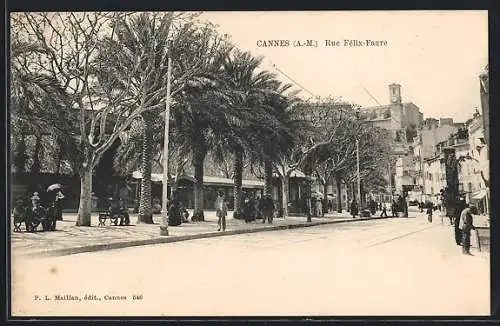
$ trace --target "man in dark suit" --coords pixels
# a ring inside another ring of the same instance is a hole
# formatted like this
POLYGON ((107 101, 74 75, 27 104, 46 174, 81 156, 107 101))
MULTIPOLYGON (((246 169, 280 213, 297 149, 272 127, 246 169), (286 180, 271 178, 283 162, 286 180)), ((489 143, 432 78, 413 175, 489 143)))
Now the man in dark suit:
POLYGON ((274 211, 274 202, 271 196, 271 195, 268 194, 263 197, 260 203, 259 208, 259 209, 262 213, 263 222, 261 223, 265 223, 267 218, 269 224, 272 224, 273 217, 274 211))

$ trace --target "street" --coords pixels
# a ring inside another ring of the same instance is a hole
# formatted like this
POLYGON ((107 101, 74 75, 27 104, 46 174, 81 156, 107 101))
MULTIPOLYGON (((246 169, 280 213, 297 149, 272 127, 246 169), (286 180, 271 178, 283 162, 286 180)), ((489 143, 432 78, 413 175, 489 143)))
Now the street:
POLYGON ((65 256, 30 260, 18 258, 13 264, 12 279, 13 284, 12 311, 13 316, 33 315, 88 316, 170 316, 337 315, 489 315, 490 299, 489 253, 472 248, 473 256, 462 256, 460 247, 454 244, 452 227, 435 222, 430 225, 420 213, 416 218, 403 218, 346 223, 289 230, 255 233, 65 256), (75 300, 55 300, 55 295, 70 296, 75 300), (83 300, 85 296, 95 295, 92 300, 83 300))

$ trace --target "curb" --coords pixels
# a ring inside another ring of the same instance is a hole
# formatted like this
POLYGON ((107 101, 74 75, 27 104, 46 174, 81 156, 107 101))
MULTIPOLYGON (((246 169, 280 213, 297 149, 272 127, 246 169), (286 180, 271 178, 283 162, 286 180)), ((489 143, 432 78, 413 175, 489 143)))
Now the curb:
POLYGON ((317 226, 322 225, 374 220, 385 219, 392 218, 390 217, 371 217, 367 218, 361 218, 327 221, 320 221, 283 225, 260 227, 249 229, 232 230, 223 232, 211 232, 188 235, 160 237, 150 239, 136 240, 84 246, 78 247, 49 250, 44 252, 40 252, 24 254, 23 256, 32 257, 47 257, 62 256, 83 253, 119 249, 130 247, 168 243, 183 241, 209 238, 259 232, 282 230, 317 226))

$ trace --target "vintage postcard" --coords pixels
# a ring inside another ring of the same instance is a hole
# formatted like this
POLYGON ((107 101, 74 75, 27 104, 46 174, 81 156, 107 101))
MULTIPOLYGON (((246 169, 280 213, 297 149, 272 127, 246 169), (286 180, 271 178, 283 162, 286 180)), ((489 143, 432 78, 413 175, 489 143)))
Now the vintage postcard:
POLYGON ((366 11, 164 12, 16 12, 10 14, 10 57, 11 287, 9 306, 12 317, 65 316, 477 316, 490 316, 490 219, 488 25, 488 11, 366 11))

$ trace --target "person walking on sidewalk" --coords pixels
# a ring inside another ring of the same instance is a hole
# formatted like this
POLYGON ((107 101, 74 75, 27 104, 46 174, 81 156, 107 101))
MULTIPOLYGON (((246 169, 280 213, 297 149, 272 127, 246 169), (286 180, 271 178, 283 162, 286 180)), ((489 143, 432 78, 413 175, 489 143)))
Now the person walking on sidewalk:
POLYGON ((322 217, 324 216, 323 211, 323 201, 321 199, 317 199, 316 204, 316 213, 318 217, 322 217))
POLYGON ((426 212, 428 217, 428 222, 431 223, 432 223, 433 208, 432 205, 428 205, 427 208, 426 212))
POLYGON ((476 229, 473 223, 473 217, 471 213, 473 206, 469 204, 461 213, 460 218, 460 228, 462 231, 462 253, 466 255, 473 255, 470 253, 471 237, 471 231, 476 229))
POLYGON ((380 204, 382 205, 381 208, 382 211, 380 216, 383 217, 387 217, 388 215, 387 216, 387 211, 385 203, 384 204, 380 204))
POLYGON ((226 217, 228 208, 224 196, 224 192, 220 191, 215 203, 216 211, 216 215, 218 218, 218 231, 221 231, 221 226, 223 231, 227 230, 226 229, 226 217))
MULTIPOLYGON (((457 245, 462 245, 462 240, 463 236, 461 228, 460 229, 461 214, 464 209, 468 207, 467 206, 465 202, 466 201, 460 200, 456 203, 455 211, 454 216, 455 214, 454 225, 454 229, 455 241, 457 245)), ((446 209, 445 212, 447 211, 446 209)))
POLYGON ((262 213, 262 217, 263 219, 262 223, 265 223, 267 218, 268 224, 272 224, 274 209, 275 209, 274 204, 274 202, 271 196, 271 195, 268 194, 263 197, 261 201, 259 207, 260 205, 259 209, 262 213))
POLYGON ((358 216, 358 206, 355 200, 353 200, 351 201, 350 210, 351 214, 353 217, 354 218, 355 218, 357 214, 358 216))

